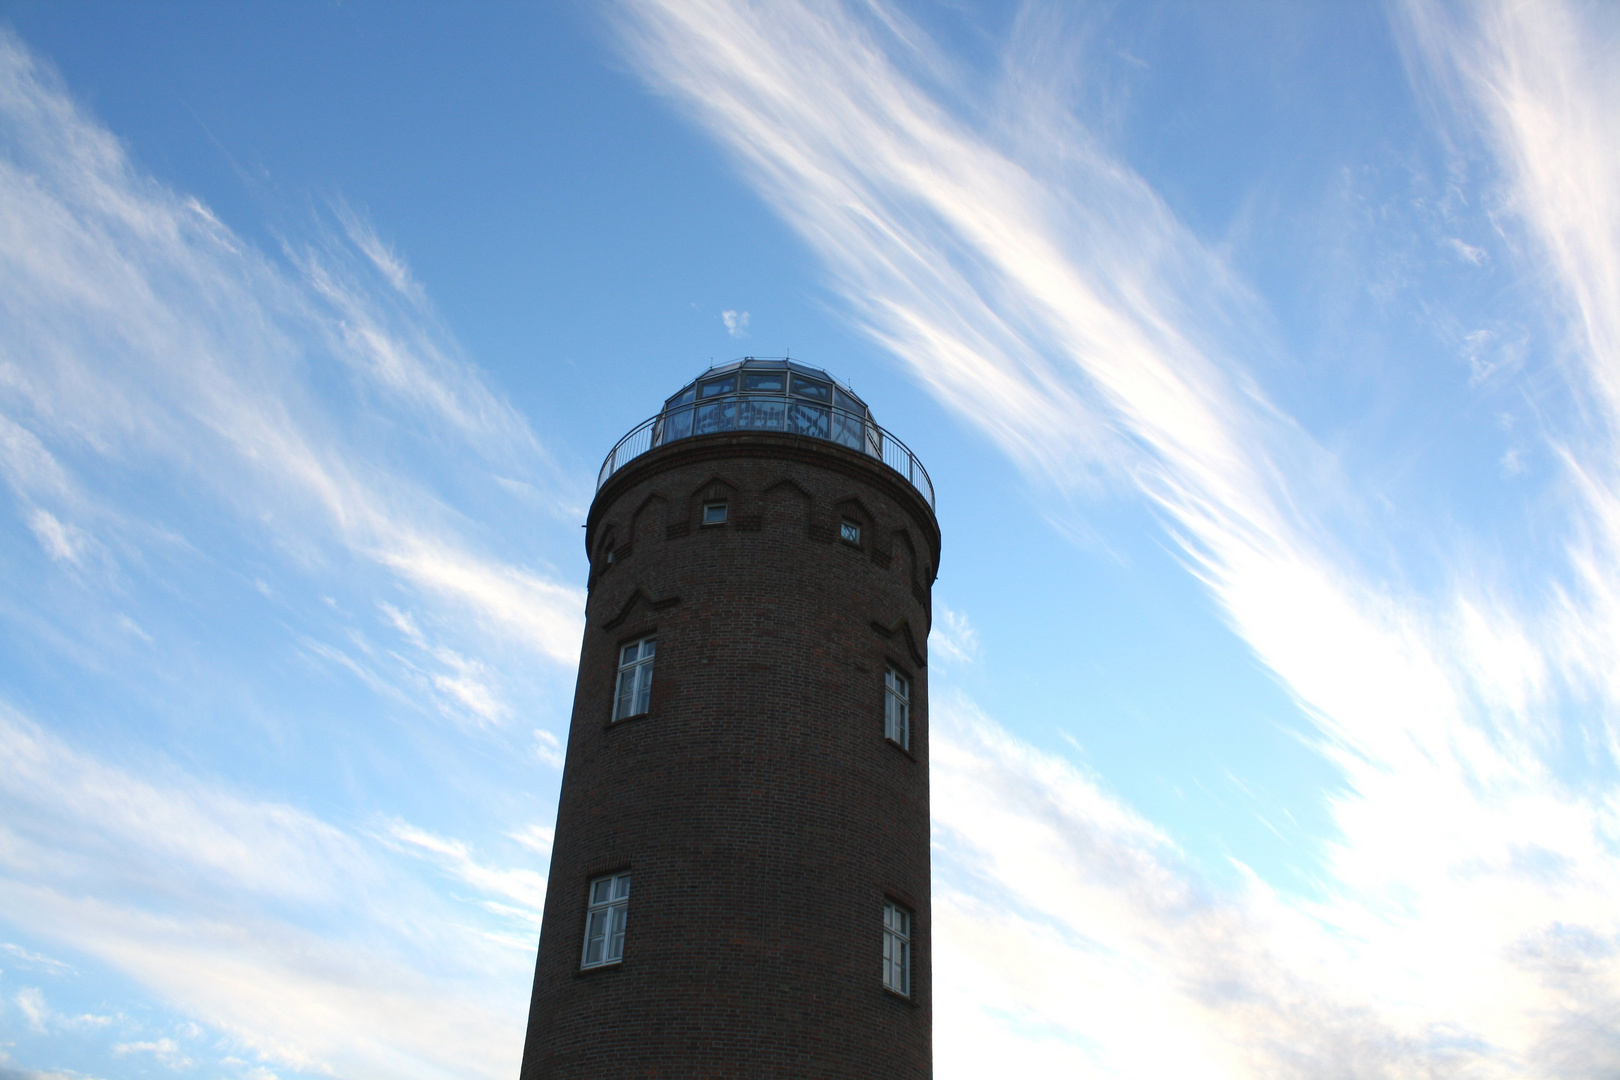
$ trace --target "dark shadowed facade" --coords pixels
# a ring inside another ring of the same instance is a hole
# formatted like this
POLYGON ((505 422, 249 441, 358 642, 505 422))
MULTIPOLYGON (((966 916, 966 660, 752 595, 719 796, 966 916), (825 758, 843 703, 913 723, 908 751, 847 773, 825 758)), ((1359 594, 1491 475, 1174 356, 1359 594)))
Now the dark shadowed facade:
POLYGON ((926 1078, 931 1076, 930 879, 926 646, 940 542, 929 479, 906 448, 873 423, 863 403, 820 371, 782 361, 750 360, 706 372, 618 446, 606 464, 585 528, 591 586, 521 1078, 926 1078))

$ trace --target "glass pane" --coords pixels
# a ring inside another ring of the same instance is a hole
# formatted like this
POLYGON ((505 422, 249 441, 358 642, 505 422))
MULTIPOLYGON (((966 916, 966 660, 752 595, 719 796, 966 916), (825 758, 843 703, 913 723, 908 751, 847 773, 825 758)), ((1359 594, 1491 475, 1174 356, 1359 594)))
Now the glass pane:
POLYGON ((584 961, 587 965, 602 962, 605 940, 606 918, 606 911, 592 913, 589 919, 585 949, 584 961))
POLYGON ((595 904, 605 903, 610 899, 612 880, 604 879, 593 883, 591 902, 595 904))
POLYGON ((639 641, 626 646, 622 648, 620 665, 623 666, 634 662, 638 657, 639 641))
POLYGON ((696 386, 687 388, 677 395, 667 400, 666 405, 666 409, 690 403, 694 400, 696 392, 696 386))
POLYGON ((787 404, 785 400, 743 398, 738 403, 738 428, 745 430, 781 430, 785 429, 787 404))
POLYGON ((653 639, 647 639, 641 642, 641 655, 643 659, 648 658, 654 655, 656 641, 653 639))
POLYGON ((744 375, 744 388, 749 391, 782 393, 785 388, 785 374, 781 372, 750 372, 744 375))
POLYGON ((735 376, 703 383, 700 388, 700 395, 704 400, 734 391, 736 383, 735 376))
POLYGON ((705 505, 703 511, 703 520, 705 524, 716 524, 725 522, 727 518, 727 506, 723 503, 705 505))
POLYGON ((629 895, 631 879, 629 875, 622 875, 615 879, 615 897, 619 899, 627 898, 629 895))
POLYGON ((864 418, 866 411, 865 406, 840 390, 834 389, 834 404, 836 408, 856 414, 858 418, 864 418))
POLYGON ((807 379, 801 376, 795 376, 792 383, 793 393, 798 396, 825 403, 830 403, 832 395, 831 387, 826 384, 807 379))
POLYGON ((606 954, 606 958, 610 960, 618 960, 622 957, 626 923, 627 905, 619 904, 611 908, 612 917, 611 928, 608 938, 606 954))
POLYGON ((614 718, 619 719, 633 714, 632 707, 634 696, 634 668, 620 672, 615 707, 614 718))
POLYGON ((717 432, 734 430, 736 425, 736 403, 734 399, 723 398, 718 401, 697 407, 694 416, 694 433, 699 435, 717 432))
POLYGON ((860 451, 863 444, 863 421, 858 417, 842 412, 834 412, 831 418, 832 430, 830 440, 860 451))
POLYGON ((652 664, 648 662, 640 666, 637 671, 637 682, 635 698, 635 713, 640 714, 648 712, 650 708, 650 689, 653 671, 652 664))
POLYGON ((829 410, 795 402, 789 410, 788 429, 797 433, 823 439, 831 438, 830 415, 829 410))
POLYGON ((692 432, 692 409, 688 406, 666 416, 663 429, 661 433, 661 441, 666 442, 680 439, 690 436, 692 432))

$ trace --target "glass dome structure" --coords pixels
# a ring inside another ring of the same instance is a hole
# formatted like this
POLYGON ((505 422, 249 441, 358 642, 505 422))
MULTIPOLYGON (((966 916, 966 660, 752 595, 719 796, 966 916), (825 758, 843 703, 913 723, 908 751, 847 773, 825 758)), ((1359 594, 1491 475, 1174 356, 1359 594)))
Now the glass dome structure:
POLYGON ((773 432, 824 440, 879 459, 901 474, 934 506, 934 493, 925 469, 904 444, 873 421, 869 408, 854 392, 823 371, 785 358, 747 358, 710 368, 668 399, 661 411, 621 439, 604 463, 598 479, 598 489, 618 469, 647 451, 687 438, 738 432, 773 432))

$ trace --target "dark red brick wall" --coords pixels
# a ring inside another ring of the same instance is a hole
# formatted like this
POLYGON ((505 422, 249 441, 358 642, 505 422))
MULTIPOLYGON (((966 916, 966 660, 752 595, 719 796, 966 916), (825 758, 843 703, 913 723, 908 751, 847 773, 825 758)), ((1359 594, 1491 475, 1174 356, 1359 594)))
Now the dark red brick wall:
POLYGON ((521 1078, 925 1078, 931 1076, 930 896, 926 644, 940 535, 932 512, 906 481, 874 460, 826 442, 754 433, 691 439, 651 452, 621 471, 598 493, 587 522, 591 587, 521 1078), (588 880, 626 867, 634 875, 622 964, 580 971, 588 880), (655 630, 658 641, 651 710, 645 717, 610 724, 617 653, 620 644, 655 630), (912 996, 903 1000, 881 986, 882 904, 889 896, 914 911, 912 996), (883 675, 891 663, 912 677, 913 729, 909 754, 883 738, 883 675), (727 525, 702 527, 701 504, 717 496, 729 502, 727 525), (842 517, 862 523, 860 549, 837 538, 842 517))

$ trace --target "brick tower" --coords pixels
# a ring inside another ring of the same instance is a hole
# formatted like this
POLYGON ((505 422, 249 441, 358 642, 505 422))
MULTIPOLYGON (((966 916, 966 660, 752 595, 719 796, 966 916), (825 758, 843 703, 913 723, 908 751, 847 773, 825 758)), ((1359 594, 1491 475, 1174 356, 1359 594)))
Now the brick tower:
POLYGON ((591 582, 521 1080, 636 1078, 927 1078, 931 1076, 930 877, 926 645, 940 541, 929 477, 907 448, 875 424, 863 401, 823 372, 788 361, 749 358, 707 371, 621 441, 604 464, 585 530, 591 582))

